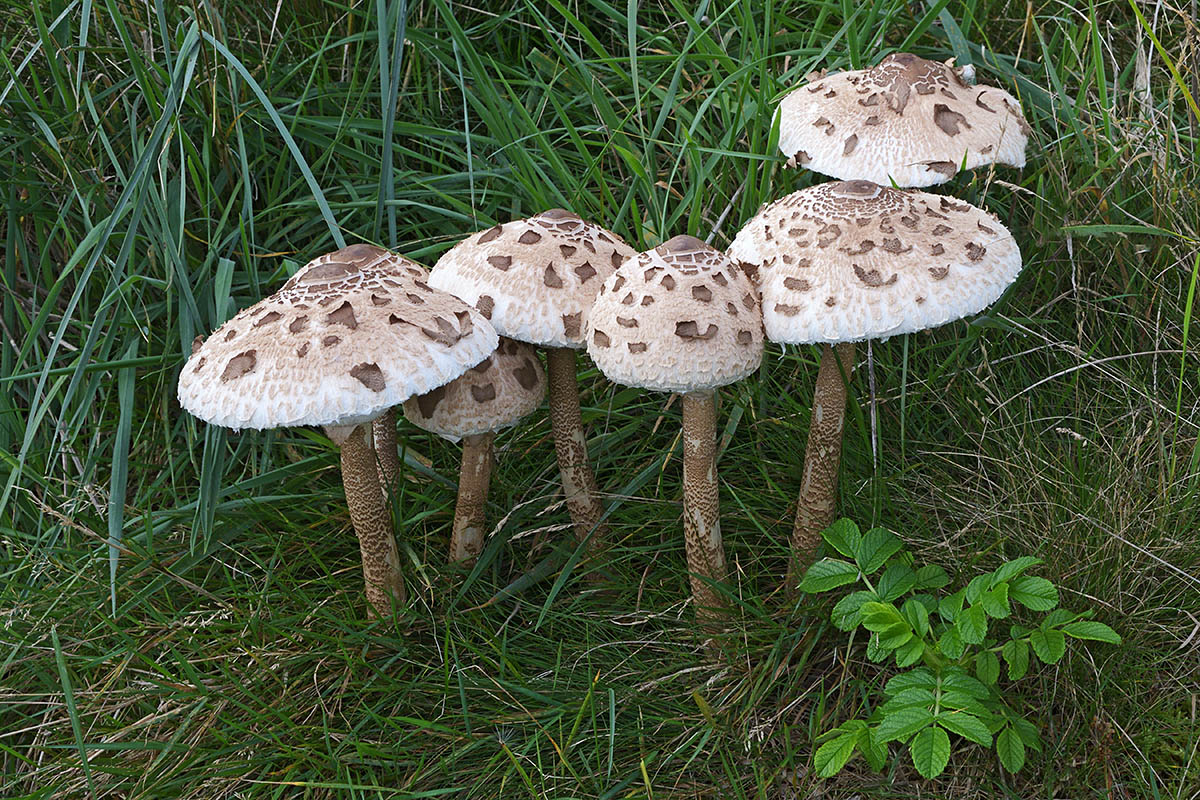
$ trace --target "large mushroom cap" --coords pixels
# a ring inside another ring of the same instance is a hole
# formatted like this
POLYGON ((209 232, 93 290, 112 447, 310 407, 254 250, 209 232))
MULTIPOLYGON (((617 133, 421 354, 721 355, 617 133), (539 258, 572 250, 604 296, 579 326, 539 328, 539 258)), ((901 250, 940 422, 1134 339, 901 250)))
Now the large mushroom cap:
POLYGON ((425 269, 406 259, 370 245, 355 245, 314 259, 289 279, 277 293, 244 310, 213 332, 202 344, 197 343, 180 376, 178 394, 181 405, 197 417, 225 427, 258 429, 297 425, 352 425, 371 419, 410 397, 448 382, 490 355, 499 338, 483 316, 455 297, 427 286, 425 269))
POLYGON ((994 216, 965 202, 914 190, 895 190, 866 181, 830 182, 796 192, 764 206, 738 233, 728 251, 731 258, 761 267, 760 286, 766 335, 770 340, 783 343, 841 342, 891 336, 933 327, 976 312, 996 300, 1021 270, 1021 255, 1013 236, 994 216))
POLYGON ((475 233, 443 255, 432 270, 430 285, 454 294, 480 310, 501 335, 540 346, 582 348, 585 317, 603 281, 635 251, 614 234, 563 209, 553 209, 526 219, 506 223, 475 233))
POLYGON ((587 330, 587 349, 595 364, 613 381, 627 385, 664 391, 687 392, 711 389, 737 381, 754 371, 760 364, 763 350, 762 317, 754 284, 732 260, 699 240, 689 236, 678 236, 625 262, 606 282, 591 310, 587 330))
POLYGON ((486 359, 456 379, 427 393, 410 398, 404 404, 404 415, 417 426, 455 441, 463 437, 497 431, 510 426, 539 407, 546 393, 547 380, 534 348, 528 344, 501 337, 498 348, 486 359))
POLYGON ((965 164, 967 170, 994 162, 1019 167, 1025 166, 1025 150, 1030 129, 1012 95, 992 86, 964 84, 957 69, 907 53, 889 55, 875 68, 831 74, 800 87, 784 97, 780 105, 780 149, 803 167, 841 179, 865 179, 886 185, 921 187, 946 182, 965 164))

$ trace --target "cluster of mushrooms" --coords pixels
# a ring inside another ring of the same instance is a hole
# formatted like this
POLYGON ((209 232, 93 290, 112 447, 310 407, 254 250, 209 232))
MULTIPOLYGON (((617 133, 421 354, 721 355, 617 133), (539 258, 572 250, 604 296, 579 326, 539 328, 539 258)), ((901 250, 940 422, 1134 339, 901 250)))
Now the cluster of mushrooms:
POLYGON ((178 396, 184 409, 211 423, 237 429, 319 424, 341 449, 341 468, 351 520, 359 539, 367 598, 375 614, 388 616, 407 599, 386 498, 398 475, 395 407, 418 427, 463 443, 462 468, 448 557, 466 563, 480 554, 487 529, 485 507, 495 434, 540 407, 549 386, 549 412, 564 494, 576 537, 595 556, 607 542, 600 491, 589 463, 576 380, 576 351, 584 348, 602 373, 618 384, 683 395, 684 538, 696 612, 701 619, 718 619, 727 600, 715 460, 715 391, 758 370, 766 340, 784 344, 821 344, 822 352, 792 542, 791 576, 812 560, 821 532, 833 519, 848 379, 855 364, 854 342, 923 330, 978 312, 999 297, 1021 269, 1021 256, 1012 235, 993 215, 961 200, 909 189, 943 183, 961 170, 997 163, 1023 167, 1029 129, 1013 96, 997 88, 966 83, 959 68, 898 53, 871 69, 814 75, 780 102, 780 146, 790 163, 838 178, 767 203, 744 225, 725 254, 692 236, 678 236, 640 254, 611 232, 559 208, 476 232, 447 252, 431 270, 381 248, 362 243, 316 258, 297 272, 276 294, 237 314, 203 341, 199 336, 180 376, 178 396), (545 348, 545 370, 535 348, 545 348))

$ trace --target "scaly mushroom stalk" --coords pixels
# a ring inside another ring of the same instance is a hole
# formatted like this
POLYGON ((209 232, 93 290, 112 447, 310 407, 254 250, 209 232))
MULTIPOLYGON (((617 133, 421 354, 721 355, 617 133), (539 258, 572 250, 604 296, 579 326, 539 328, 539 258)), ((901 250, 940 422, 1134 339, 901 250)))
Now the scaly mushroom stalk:
POLYGON ((824 344, 814 394, 814 398, 802 480, 791 541, 792 557, 789 573, 792 582, 796 582, 810 563, 820 543, 822 531, 833 523, 847 392, 847 382, 853 368, 855 348, 853 343, 840 343, 834 347, 824 344))
POLYGON ((576 355, 574 349, 550 347, 547 351, 550 420, 566 503, 579 540, 589 537, 588 552, 597 553, 607 545, 608 529, 599 523, 604 512, 598 497, 597 482, 588 460, 586 440, 582 421, 579 393, 576 377, 576 355))
POLYGON ((492 431, 481 434, 465 436, 463 440, 463 449, 455 515, 450 543, 450 561, 471 563, 482 551, 485 533, 486 515, 486 503, 493 460, 493 443, 495 435, 492 431))
POLYGON ((375 452, 370 440, 370 426, 364 424, 352 426, 326 426, 327 433, 340 447, 342 477, 351 520, 359 541, 367 599, 377 616, 390 617, 394 603, 398 609, 407 602, 406 590, 400 570, 398 550, 380 484, 375 452))
POLYGON ((713 391, 696 391, 683 394, 683 464, 684 526, 687 560, 697 617, 700 621, 710 621, 724 616, 726 603, 722 594, 711 584, 723 582, 727 573, 719 520, 719 492, 716 480, 715 449, 715 404, 713 391))
POLYGON ((397 417, 395 408, 389 408, 384 414, 372 421, 372 434, 377 457, 379 475, 386 505, 389 493, 395 490, 399 469, 398 443, 396 435, 397 417))

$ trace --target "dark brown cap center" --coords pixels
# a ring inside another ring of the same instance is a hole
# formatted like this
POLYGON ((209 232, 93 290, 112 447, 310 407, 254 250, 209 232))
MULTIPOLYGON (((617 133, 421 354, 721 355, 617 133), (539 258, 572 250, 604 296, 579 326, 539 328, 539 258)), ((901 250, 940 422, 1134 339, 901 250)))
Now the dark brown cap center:
POLYGON ((663 254, 701 251, 713 249, 701 240, 695 237, 687 235, 680 235, 672 238, 657 247, 657 251, 663 254))
POLYGON ((578 215, 570 211, 559 208, 554 208, 543 212, 540 216, 550 221, 554 221, 577 220, 581 218, 578 215))
POLYGON ((862 180, 832 182, 830 190, 832 196, 848 198, 868 199, 877 197, 884 191, 884 187, 870 181, 862 180))

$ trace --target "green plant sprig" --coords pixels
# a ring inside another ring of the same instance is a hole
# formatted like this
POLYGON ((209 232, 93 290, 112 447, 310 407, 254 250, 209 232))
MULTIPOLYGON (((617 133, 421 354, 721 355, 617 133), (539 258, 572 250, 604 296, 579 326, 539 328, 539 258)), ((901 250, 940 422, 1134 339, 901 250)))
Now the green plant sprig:
POLYGON ((832 609, 831 620, 838 629, 849 632, 860 626, 870 633, 865 655, 876 663, 893 657, 897 667, 909 669, 890 678, 881 690, 885 700, 865 719, 852 719, 823 734, 814 758, 816 774, 827 778, 839 772, 857 751, 875 771, 884 769, 890 742, 907 743, 914 767, 927 779, 942 774, 950 760, 950 733, 995 751, 1004 769, 1017 773, 1025 763, 1027 748, 1042 749, 1038 728, 1010 705, 1000 684, 1002 658, 1008 682, 1021 679, 1031 667, 1030 652, 1044 664, 1055 664, 1065 655, 1067 638, 1120 644, 1121 639, 1111 627, 1090 619, 1092 612, 1073 613, 1059 607, 1058 589, 1046 578, 1025 574, 1041 560, 1022 556, 974 579, 953 594, 938 593, 951 582, 944 568, 932 564, 916 568, 898 536, 881 527, 862 533, 854 522, 842 518, 822 533, 827 544, 847 560, 827 556, 811 566, 799 586, 803 592, 822 593, 859 583, 862 587, 843 596, 832 609), (998 621, 1012 619, 1016 605, 1045 615, 1035 624, 1009 623, 1006 632, 998 621))

